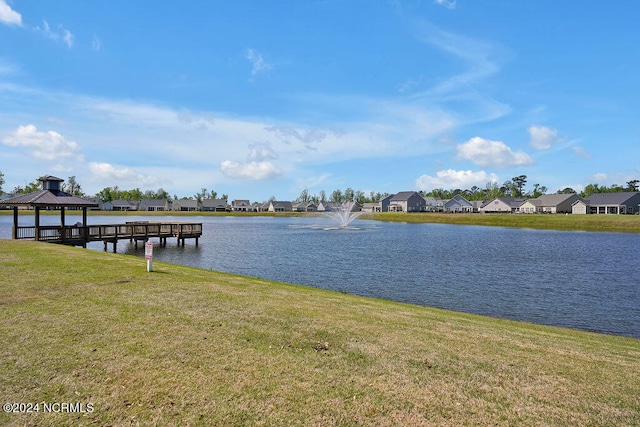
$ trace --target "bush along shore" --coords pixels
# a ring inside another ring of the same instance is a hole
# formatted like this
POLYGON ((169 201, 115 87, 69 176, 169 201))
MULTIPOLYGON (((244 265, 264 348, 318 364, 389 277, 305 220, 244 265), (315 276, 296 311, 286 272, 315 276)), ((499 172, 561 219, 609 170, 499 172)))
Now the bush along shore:
POLYGON ((640 340, 560 328, 535 325, 367 298, 157 262, 149 274, 143 258, 33 242, 0 240, 0 322, 0 359, 2 378, 0 389, 5 411, 0 414, 1 425, 75 426, 80 425, 480 425, 640 425, 640 340))

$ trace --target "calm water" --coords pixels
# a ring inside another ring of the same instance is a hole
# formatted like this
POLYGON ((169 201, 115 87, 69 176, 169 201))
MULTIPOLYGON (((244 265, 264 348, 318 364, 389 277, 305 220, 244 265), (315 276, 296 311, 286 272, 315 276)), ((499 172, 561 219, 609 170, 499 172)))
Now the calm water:
MULTIPOLYGON (((640 248, 640 234, 548 231, 475 226, 388 223, 355 220, 356 230, 323 230, 322 225, 334 225, 328 218, 212 217, 190 217, 184 220, 203 222, 203 235, 197 248, 192 241, 182 248, 171 239, 166 248, 154 247, 154 259, 175 263, 368 296, 543 324, 558 325, 640 338, 640 266, 637 253, 640 248)), ((90 216, 89 223, 120 223, 137 220, 170 221, 176 217, 104 217, 90 216)), ((127 241, 121 241, 117 251, 144 256, 143 244, 137 250, 127 241)), ((10 238, 11 216, 0 216, 0 237, 10 238)), ((56 224, 60 220, 55 215, 42 218, 43 224, 56 224)), ((67 214, 67 224, 74 224, 80 218, 67 214)), ((21 225, 30 225, 31 217, 20 216, 21 225)), ((103 250, 102 242, 90 244, 90 249, 103 250)))

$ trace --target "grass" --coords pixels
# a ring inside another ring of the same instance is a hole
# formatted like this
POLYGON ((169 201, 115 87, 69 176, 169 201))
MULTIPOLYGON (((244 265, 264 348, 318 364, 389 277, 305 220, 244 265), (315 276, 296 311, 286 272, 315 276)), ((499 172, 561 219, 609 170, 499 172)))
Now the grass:
POLYGON ((145 259, 33 242, 0 240, 0 394, 4 402, 91 403, 94 409, 91 413, 0 413, 0 425, 75 425, 347 425, 596 425, 609 426, 640 425, 640 340, 496 319, 355 296, 157 262, 152 273, 146 273, 145 259))

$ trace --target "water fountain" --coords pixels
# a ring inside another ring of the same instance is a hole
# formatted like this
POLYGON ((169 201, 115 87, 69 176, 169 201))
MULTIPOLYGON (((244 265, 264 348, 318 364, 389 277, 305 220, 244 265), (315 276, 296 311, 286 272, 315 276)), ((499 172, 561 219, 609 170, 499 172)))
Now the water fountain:
POLYGON ((349 228, 350 223, 363 213, 359 211, 355 212, 352 211, 355 204, 355 202, 344 202, 340 207, 336 207, 329 211, 323 213, 328 216, 337 222, 340 228, 349 228))

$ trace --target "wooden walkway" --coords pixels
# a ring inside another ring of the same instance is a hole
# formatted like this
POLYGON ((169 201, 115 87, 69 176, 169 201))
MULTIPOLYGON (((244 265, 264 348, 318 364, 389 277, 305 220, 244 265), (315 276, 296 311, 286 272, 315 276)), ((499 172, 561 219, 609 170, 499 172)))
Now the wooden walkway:
POLYGON ((138 241, 146 241, 151 238, 159 238, 161 245, 166 245, 167 238, 176 238, 179 245, 185 246, 185 239, 195 239, 196 247, 202 234, 202 223, 178 222, 128 222, 124 224, 110 224, 78 226, 73 225, 69 226, 24 226, 14 227, 13 234, 13 239, 28 239, 46 242, 86 247, 87 242, 104 241, 104 248, 106 252, 108 243, 112 243, 114 253, 117 249, 117 241, 124 240, 134 241, 136 245, 138 241))

